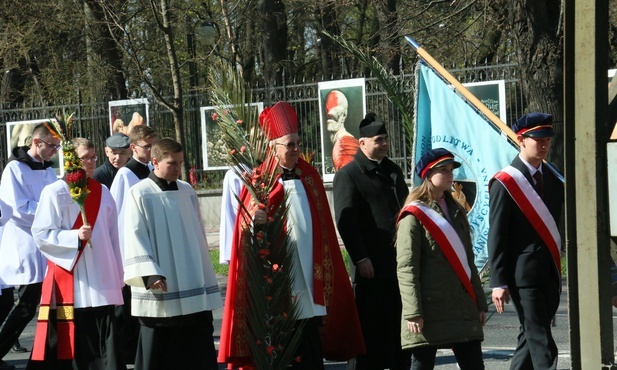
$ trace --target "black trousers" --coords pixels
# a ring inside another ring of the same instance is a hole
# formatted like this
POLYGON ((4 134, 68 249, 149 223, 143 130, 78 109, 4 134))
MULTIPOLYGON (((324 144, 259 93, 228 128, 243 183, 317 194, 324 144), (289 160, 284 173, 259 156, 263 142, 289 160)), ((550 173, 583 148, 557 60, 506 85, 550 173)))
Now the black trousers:
POLYGON ((534 287, 518 287, 510 289, 511 298, 518 314, 520 325, 517 347, 513 356, 510 369, 521 370, 544 369, 548 370, 557 368, 558 349, 552 335, 551 324, 559 304, 559 289, 558 282, 550 282, 546 285, 534 287))
MULTIPOLYGON (((303 320, 300 320, 304 325, 302 329, 302 334, 296 352, 296 358, 300 361, 292 361, 291 366, 292 369, 301 370, 313 370, 324 369, 323 355, 319 330, 322 325, 322 317, 315 317, 303 320)), ((299 322, 296 327, 301 324, 299 322)))
POLYGON ((198 313, 182 316, 182 320, 173 317, 168 319, 146 320, 157 324, 148 327, 142 323, 135 362, 135 370, 197 369, 210 370, 217 370, 216 354, 213 339, 213 318, 211 310, 198 313), (180 321, 181 325, 173 324, 180 321), (166 321, 172 324, 166 325, 166 321))
POLYGON ((47 370, 51 369, 58 370, 125 370, 126 368, 118 350, 117 334, 115 333, 114 316, 114 305, 90 308, 82 308, 74 310, 75 317, 74 321, 75 329, 75 360, 57 360, 57 349, 56 310, 50 310, 50 318, 48 328, 48 338, 44 361, 29 361, 26 370, 47 370))
POLYGON ((367 353, 356 358, 356 370, 381 370, 385 369, 398 370, 406 370, 410 369, 411 355, 411 350, 401 350, 402 304, 397 280, 380 280, 372 279, 367 281, 356 282, 355 286, 356 304, 364 337, 367 353))
MULTIPOLYGON (((485 369, 482 356, 481 343, 480 341, 471 341, 462 343, 452 344, 451 348, 454 354, 460 369, 463 370, 481 370, 485 369)), ((434 370, 436 354, 438 347, 434 346, 424 346, 420 347, 412 348, 412 361, 411 370, 434 370)))
POLYGON ((38 306, 40 302, 41 296, 42 283, 33 283, 35 284, 21 285, 18 289, 18 302, 8 316, 0 333, 0 358, 4 357, 9 351, 22 332, 35 315, 38 306))
POLYGON ((131 293, 130 286, 124 285, 122 292, 124 301, 124 305, 116 306, 115 311, 115 320, 118 336, 120 343, 120 350, 126 364, 134 364, 136 355, 140 329, 140 324, 138 318, 131 316, 131 293))
POLYGON ((2 289, 2 293, 0 296, 0 328, 7 317, 9 313, 13 307, 14 301, 14 287, 2 289))

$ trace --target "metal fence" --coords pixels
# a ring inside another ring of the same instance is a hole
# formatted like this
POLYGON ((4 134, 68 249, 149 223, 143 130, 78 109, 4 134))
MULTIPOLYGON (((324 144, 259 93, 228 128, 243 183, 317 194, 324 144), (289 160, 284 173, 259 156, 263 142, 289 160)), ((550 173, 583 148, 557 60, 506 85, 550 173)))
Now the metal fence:
MULTIPOLYGON (((85 103, 78 100, 76 102, 51 106, 42 104, 16 107, 0 107, 0 139, 2 143, 0 153, 0 170, 4 168, 9 155, 6 123, 10 122, 50 118, 55 116, 57 112, 76 112, 75 134, 89 138, 97 145, 98 166, 105 160, 104 151, 104 141, 109 135, 109 111, 107 102, 85 103)), ((300 132, 306 150, 315 151, 315 163, 321 163, 321 144, 318 81, 262 88, 255 88, 253 100, 263 102, 265 107, 281 100, 287 101, 296 108, 300 123, 300 132)), ((212 105, 206 94, 185 94, 184 99, 184 114, 186 146, 185 151, 187 163, 196 168, 201 188, 220 188, 225 171, 221 170, 203 171, 201 118, 200 107, 212 105)), ((367 111, 375 112, 387 121, 390 138, 390 158, 394 159, 403 169, 408 176, 413 168, 409 163, 410 157, 406 147, 404 131, 398 110, 389 100, 376 78, 370 76, 365 78, 367 111)), ((449 70, 461 83, 504 80, 506 87, 506 105, 508 122, 512 122, 523 114, 525 105, 521 89, 517 65, 513 63, 449 70)), ((158 131, 160 137, 174 136, 173 118, 170 111, 151 101, 149 112, 149 124, 158 131)), ((396 77, 402 80, 410 99, 414 99, 415 76, 412 72, 396 77)))

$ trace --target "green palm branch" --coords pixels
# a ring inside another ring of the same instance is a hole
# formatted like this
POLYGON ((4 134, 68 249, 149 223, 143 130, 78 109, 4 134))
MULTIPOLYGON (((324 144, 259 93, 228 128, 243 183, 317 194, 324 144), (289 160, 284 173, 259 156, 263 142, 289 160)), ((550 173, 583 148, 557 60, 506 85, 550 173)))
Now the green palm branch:
POLYGON ((248 344, 254 363, 258 369, 285 369, 293 361, 303 327, 297 323, 298 306, 292 290, 294 271, 295 246, 290 240, 286 225, 287 211, 286 198, 277 209, 268 209, 269 194, 277 183, 277 161, 273 152, 268 150, 269 141, 259 126, 257 109, 251 105, 251 94, 241 77, 227 65, 219 64, 210 68, 209 80, 218 123, 223 133, 223 140, 229 150, 229 164, 241 179, 255 204, 273 214, 264 225, 254 225, 252 221, 252 210, 241 202, 238 216, 243 226, 240 250, 242 261, 246 262, 247 300, 246 324, 249 332, 248 344))
POLYGON ((363 65, 369 69, 382 87, 388 98, 398 109, 407 140, 406 141, 408 152, 412 153, 411 146, 413 141, 414 131, 413 127, 414 117, 414 107, 413 100, 405 90, 404 80, 395 76, 390 72, 388 72, 378 60, 356 45, 339 36, 335 36, 323 31, 324 35, 330 38, 348 52, 358 59, 363 65))

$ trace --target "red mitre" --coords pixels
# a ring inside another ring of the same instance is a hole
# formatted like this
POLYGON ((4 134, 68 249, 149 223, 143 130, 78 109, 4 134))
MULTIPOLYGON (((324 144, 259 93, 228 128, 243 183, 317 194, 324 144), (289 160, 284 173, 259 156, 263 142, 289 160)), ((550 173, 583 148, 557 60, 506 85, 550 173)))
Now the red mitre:
POLYGON ((298 133, 298 122, 297 115, 294 108, 288 103, 283 101, 280 101, 273 106, 266 108, 262 111, 259 117, 259 122, 261 127, 267 135, 269 140, 273 140, 292 133, 298 133))

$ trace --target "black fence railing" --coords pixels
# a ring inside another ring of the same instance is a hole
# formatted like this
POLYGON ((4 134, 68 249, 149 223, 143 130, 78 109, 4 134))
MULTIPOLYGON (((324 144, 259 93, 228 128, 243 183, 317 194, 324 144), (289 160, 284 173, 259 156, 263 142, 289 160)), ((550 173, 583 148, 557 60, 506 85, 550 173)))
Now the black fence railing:
MULTIPOLYGON (((20 121, 50 118, 55 116, 57 112, 76 112, 75 134, 89 138, 97 145, 98 165, 102 164, 104 159, 104 141, 109 135, 109 111, 107 102, 85 103, 79 102, 50 106, 39 104, 24 105, 17 107, 0 107, 0 139, 2 143, 0 153, 0 169, 3 169, 8 158, 8 144, 6 123, 20 121)), ((296 108, 300 122, 300 133, 306 150, 315 152, 315 163, 321 163, 321 132, 317 82, 306 82, 301 84, 289 84, 264 88, 260 87, 253 90, 254 101, 263 102, 265 107, 281 100, 286 100, 296 108)), ((195 168, 201 188, 220 188, 225 170, 204 170, 202 143, 202 128, 200 107, 212 105, 206 94, 184 94, 184 115, 186 147, 186 161, 195 168)), ((409 162, 410 156, 405 145, 406 139, 398 110, 390 101, 379 83, 372 77, 367 77, 365 81, 366 87, 366 106, 368 111, 377 112, 388 124, 388 131, 390 135, 390 157, 396 161, 409 176, 412 168, 409 162)), ((506 88, 507 121, 512 122, 523 114, 525 105, 518 76, 518 69, 515 63, 449 70, 461 83, 500 80, 504 80, 506 88)), ((149 112, 149 122, 159 133, 160 137, 168 136, 173 137, 175 133, 171 112, 151 100, 149 112)), ((398 76, 403 82, 410 99, 414 99, 415 77, 413 73, 398 76)))

